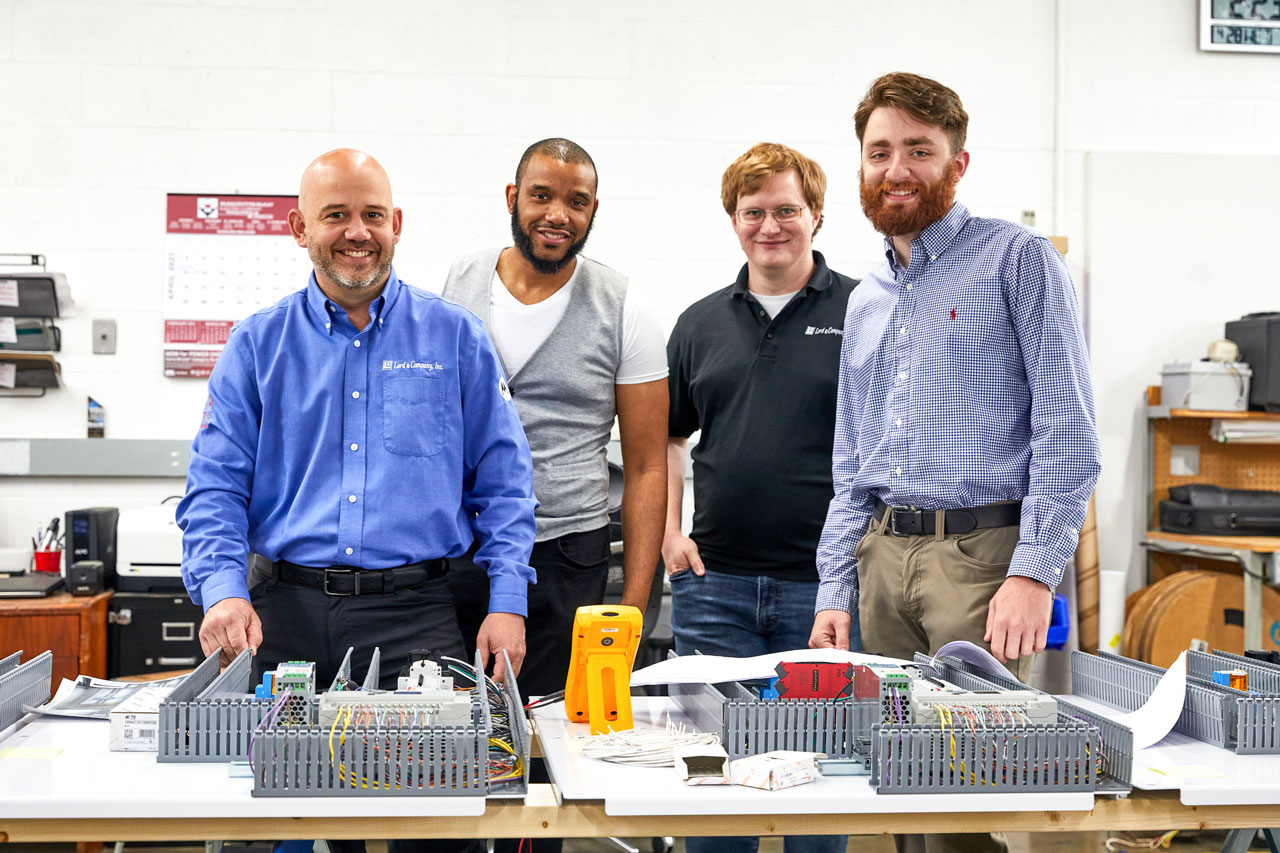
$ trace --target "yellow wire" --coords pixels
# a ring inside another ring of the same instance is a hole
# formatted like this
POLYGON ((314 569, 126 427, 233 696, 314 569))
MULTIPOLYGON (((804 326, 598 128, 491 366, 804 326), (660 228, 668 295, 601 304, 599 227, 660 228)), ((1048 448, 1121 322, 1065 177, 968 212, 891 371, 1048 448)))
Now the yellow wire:
POLYGON ((328 741, 331 766, 338 766, 335 760, 335 753, 333 745, 333 740, 341 714, 341 709, 335 715, 333 724, 330 731, 328 741))

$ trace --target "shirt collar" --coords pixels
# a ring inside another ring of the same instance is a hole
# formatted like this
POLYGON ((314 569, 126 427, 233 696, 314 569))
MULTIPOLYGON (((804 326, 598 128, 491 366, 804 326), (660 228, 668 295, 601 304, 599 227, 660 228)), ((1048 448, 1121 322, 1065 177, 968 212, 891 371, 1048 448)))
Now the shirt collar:
MULTIPOLYGON (((803 289, 815 292, 826 290, 830 285, 832 275, 826 264, 824 256, 816 250, 812 250, 814 268, 803 289)), ((748 292, 749 266, 744 263, 732 287, 731 298, 738 299, 744 299, 748 292)))
MULTIPOLYGON (((971 216, 967 208, 961 202, 955 202, 945 216, 922 230, 911 243, 913 259, 921 255, 927 258, 932 258, 940 255, 952 245, 971 216)), ((885 237, 884 242, 886 256, 892 268, 900 267, 891 237, 885 237)))
MULTIPOLYGON (((331 301, 320 288, 313 270, 310 276, 306 292, 307 303, 316 316, 322 318, 328 333, 332 335, 332 320, 333 314, 330 310, 331 305, 334 312, 345 312, 342 307, 331 301)), ((381 293, 370 305, 370 312, 374 324, 380 327, 396 302, 403 285, 398 279, 393 265, 390 270, 388 279, 381 293)))

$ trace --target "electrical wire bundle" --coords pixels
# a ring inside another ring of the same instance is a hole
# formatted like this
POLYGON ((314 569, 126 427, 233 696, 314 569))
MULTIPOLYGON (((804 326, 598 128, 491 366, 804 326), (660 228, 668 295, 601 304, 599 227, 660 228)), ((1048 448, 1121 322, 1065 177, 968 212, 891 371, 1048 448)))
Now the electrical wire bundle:
MULTIPOLYGON (((385 707, 357 702, 338 708, 331 725, 326 724, 329 765, 344 784, 366 790, 425 789, 469 785, 481 775, 489 784, 524 778, 524 762, 517 749, 504 691, 492 680, 480 672, 481 683, 473 666, 446 657, 446 666, 475 685, 454 688, 471 696, 483 689, 482 699, 488 702, 490 727, 486 752, 463 763, 464 751, 451 758, 449 743, 480 726, 472 714, 473 725, 444 728, 434 721, 435 708, 415 708, 411 700, 385 707)), ((295 708, 300 703, 306 711, 306 697, 289 690, 279 695, 250 735, 250 764, 256 774, 276 767, 282 775, 290 763, 289 740, 282 760, 277 743, 263 762, 267 767, 253 768, 252 763, 254 737, 282 726, 294 726, 295 708)), ((347 681, 343 693, 364 690, 347 681)), ((280 776, 280 787, 290 788, 288 777, 280 776)))
MULTIPOLYGON (((253 748, 255 739, 258 734, 274 727, 282 711, 293 697, 294 691, 290 689, 282 692, 271 707, 258 723, 249 739, 249 760, 251 772, 256 772, 253 762, 253 748)), ((271 763, 275 764, 275 755, 271 763)))
POLYGON ((653 767, 674 767, 674 751, 677 746, 716 744, 720 743, 719 735, 685 730, 683 726, 668 721, 665 730, 655 729, 634 729, 597 735, 578 736, 577 740, 582 743, 581 752, 583 757, 627 765, 653 767))
MULTIPOLYGON (((512 731, 512 722, 509 715, 504 692, 490 677, 483 673, 479 673, 485 684, 485 694, 490 706, 491 734, 489 741, 487 776, 489 782, 498 782, 521 778, 524 772, 523 761, 516 751, 512 731)), ((444 656, 443 660, 449 664, 449 669, 479 687, 479 679, 474 667, 452 657, 444 656)))
POLYGON ((1117 837, 1109 837, 1103 844, 1108 851, 1118 851, 1124 849, 1168 849, 1173 838, 1177 835, 1179 831, 1175 830, 1164 833, 1159 836, 1129 840, 1117 837))

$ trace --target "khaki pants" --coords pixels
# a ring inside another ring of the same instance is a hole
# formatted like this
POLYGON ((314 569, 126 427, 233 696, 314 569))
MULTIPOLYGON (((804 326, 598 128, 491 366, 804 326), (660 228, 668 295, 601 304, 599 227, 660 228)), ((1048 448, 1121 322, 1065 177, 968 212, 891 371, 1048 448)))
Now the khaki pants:
MULTIPOLYGON (((953 640, 967 640, 989 649, 983 639, 989 602, 1005 579, 1019 535, 1019 526, 979 529, 966 534, 898 536, 888 530, 889 513, 880 521, 873 520, 858 548, 859 615, 865 651, 910 660, 916 651, 932 654, 942 645, 953 640)), ((1008 850, 1000 835, 976 834, 944 835, 897 835, 894 843, 901 853, 985 853, 1008 850)), ((1022 656, 1008 666, 1024 684, 1031 671, 1031 656, 1022 656)))

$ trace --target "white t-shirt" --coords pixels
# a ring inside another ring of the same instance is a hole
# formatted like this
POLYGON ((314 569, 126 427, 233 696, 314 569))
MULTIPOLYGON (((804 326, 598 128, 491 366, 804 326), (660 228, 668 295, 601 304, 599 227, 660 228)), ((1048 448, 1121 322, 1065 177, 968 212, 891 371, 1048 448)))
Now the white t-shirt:
MULTIPOLYGON (((553 296, 534 304, 523 304, 510 293, 495 271, 491 287, 489 329, 508 371, 513 375, 518 373, 556 327, 566 311, 581 267, 577 264, 569 280, 553 296)), ((632 298, 632 292, 629 287, 623 303, 623 347, 622 358, 615 379, 615 384, 636 384, 659 380, 667 376, 668 370, 664 334, 655 314, 632 298)))
POLYGON ((789 303, 798 291, 776 295, 766 295, 753 291, 749 291, 751 295, 768 313, 771 319, 775 318, 780 311, 789 303))

